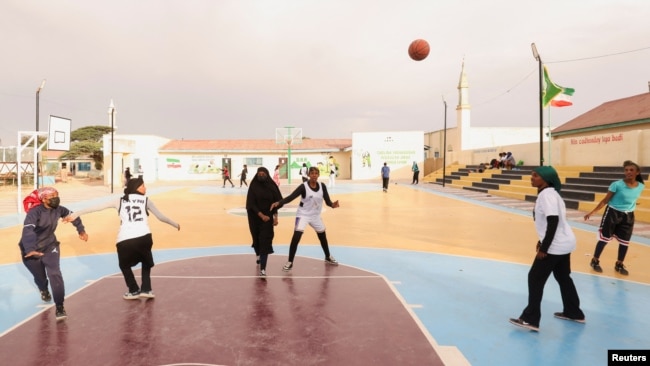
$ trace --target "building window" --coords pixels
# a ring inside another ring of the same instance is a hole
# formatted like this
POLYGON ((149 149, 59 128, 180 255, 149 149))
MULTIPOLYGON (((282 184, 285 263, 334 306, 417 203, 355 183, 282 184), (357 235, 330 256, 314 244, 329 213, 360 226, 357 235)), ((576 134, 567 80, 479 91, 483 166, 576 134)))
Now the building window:
POLYGON ((263 158, 260 157, 248 158, 249 157, 245 158, 245 164, 248 166, 262 166, 263 164, 263 158))
POLYGON ((85 171, 87 172, 91 170, 91 163, 89 162, 79 162, 78 161, 77 166, 78 171, 85 171))

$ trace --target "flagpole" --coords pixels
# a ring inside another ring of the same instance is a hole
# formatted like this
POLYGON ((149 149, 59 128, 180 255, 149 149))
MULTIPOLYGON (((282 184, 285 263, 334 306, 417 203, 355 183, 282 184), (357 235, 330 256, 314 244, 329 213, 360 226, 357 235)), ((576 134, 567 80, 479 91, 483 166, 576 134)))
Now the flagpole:
POLYGON ((539 73, 539 128, 540 150, 540 166, 544 166, 543 149, 543 95, 543 69, 541 57, 537 51, 535 43, 532 43, 531 46, 534 58, 538 61, 539 73))
POLYGON ((548 111, 548 157, 548 165, 552 165, 551 154, 551 109, 549 106, 548 111))

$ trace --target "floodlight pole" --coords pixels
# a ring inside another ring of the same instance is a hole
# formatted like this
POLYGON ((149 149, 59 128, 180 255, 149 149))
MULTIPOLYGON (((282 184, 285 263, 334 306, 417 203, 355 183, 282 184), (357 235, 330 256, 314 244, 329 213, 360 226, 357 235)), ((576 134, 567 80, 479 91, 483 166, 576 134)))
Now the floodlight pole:
POLYGON ((115 110, 113 101, 111 98, 111 104, 110 102, 109 110, 111 125, 111 195, 114 191, 114 137, 114 114, 115 110))
MULTIPOLYGON (((38 149, 38 139, 39 125, 40 105, 39 107, 40 92, 44 87, 47 79, 43 79, 42 83, 40 85, 37 89, 36 94, 36 132, 37 132, 34 145, 36 150, 38 149)), ((36 156, 36 160, 34 168, 35 169, 36 189, 40 188, 39 187, 40 170, 39 167, 39 154, 37 150, 36 156)))
POLYGON ((543 65, 541 57, 537 51, 535 43, 531 44, 532 51, 534 58, 538 61, 539 85, 539 120, 540 156, 540 166, 544 166, 543 149, 543 94, 543 65))
POLYGON ((446 149, 447 143, 446 145, 447 129, 447 105, 443 95, 444 113, 444 118, 443 149, 443 179, 442 186, 445 187, 446 173, 446 155, 447 147, 446 149))

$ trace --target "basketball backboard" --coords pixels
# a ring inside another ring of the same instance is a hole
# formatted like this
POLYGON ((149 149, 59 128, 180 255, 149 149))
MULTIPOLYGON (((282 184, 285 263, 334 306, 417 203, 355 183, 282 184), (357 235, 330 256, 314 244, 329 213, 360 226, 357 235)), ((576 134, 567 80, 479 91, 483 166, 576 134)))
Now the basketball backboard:
POLYGON ((66 118, 58 117, 50 115, 49 123, 48 146, 48 150, 65 151, 69 151, 70 149, 71 120, 66 118))
POLYGON ((280 128, 276 128, 275 132, 275 136, 276 144, 280 144, 293 145, 302 143, 302 128, 290 127, 284 127, 280 128))

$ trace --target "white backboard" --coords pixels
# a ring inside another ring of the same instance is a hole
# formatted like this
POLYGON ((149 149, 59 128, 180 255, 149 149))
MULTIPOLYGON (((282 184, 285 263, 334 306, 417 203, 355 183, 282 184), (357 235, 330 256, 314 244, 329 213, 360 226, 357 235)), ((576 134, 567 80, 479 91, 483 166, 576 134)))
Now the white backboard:
POLYGON ((48 146, 48 150, 65 151, 69 151, 70 149, 71 120, 66 118, 58 117, 50 115, 49 124, 48 146))

